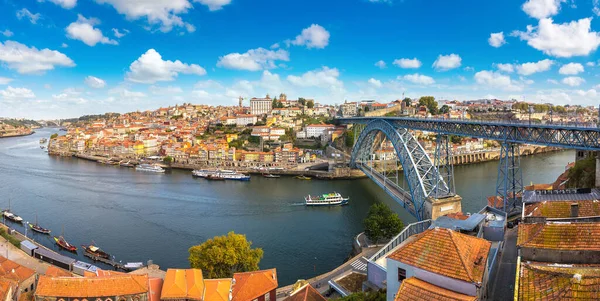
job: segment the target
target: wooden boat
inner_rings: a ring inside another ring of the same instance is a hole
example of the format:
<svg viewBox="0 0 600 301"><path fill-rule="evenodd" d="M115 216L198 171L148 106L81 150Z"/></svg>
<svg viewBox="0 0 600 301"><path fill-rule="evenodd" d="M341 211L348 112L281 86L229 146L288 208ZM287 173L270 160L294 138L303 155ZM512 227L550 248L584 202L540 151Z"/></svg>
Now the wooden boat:
<svg viewBox="0 0 600 301"><path fill-rule="evenodd" d="M44 228L40 226L39 225L37 219L37 213L36 215L36 219L35 224L33 224L29 223L29 226L33 231L44 234L48 234L51 233L51 230Z"/></svg>
<svg viewBox="0 0 600 301"><path fill-rule="evenodd" d="M204 178L208 180L218 181L222 181L226 180L222 177L217 175L208 175Z"/></svg>
<svg viewBox="0 0 600 301"><path fill-rule="evenodd" d="M23 219L19 216L11 212L10 208L10 204L11 202L9 198L9 208L6 210L2 211L2 215L7 219L13 222L18 223L22 223L23 221Z"/></svg>
<svg viewBox="0 0 600 301"><path fill-rule="evenodd" d="M76 252L78 248L70 244L65 240L63 236L55 237L57 236L53 237L57 245L62 248L66 250L72 252Z"/></svg>
<svg viewBox="0 0 600 301"><path fill-rule="evenodd" d="M278 175L268 174L264 174L262 175L266 178L279 178L282 176Z"/></svg>
<svg viewBox="0 0 600 301"><path fill-rule="evenodd" d="M309 180L313 179L311 177L307 177L303 175L299 175L301 176L296 176L297 179L304 180Z"/></svg>
<svg viewBox="0 0 600 301"><path fill-rule="evenodd" d="M96 246L92 245L86 246L87 245L82 245L80 246L84 249L85 253L84 255L92 255L91 258L97 257L106 259L110 259L111 257L109 254L103 251L99 248Z"/></svg>

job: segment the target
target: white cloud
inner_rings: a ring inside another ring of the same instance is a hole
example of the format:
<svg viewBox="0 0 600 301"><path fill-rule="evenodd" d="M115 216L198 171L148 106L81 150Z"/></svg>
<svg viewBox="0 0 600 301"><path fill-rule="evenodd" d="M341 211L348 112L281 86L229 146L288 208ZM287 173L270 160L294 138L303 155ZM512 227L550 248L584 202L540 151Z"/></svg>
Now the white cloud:
<svg viewBox="0 0 600 301"><path fill-rule="evenodd" d="M136 91L132 91L124 87L116 87L114 88L109 90L108 93L120 96L122 98L128 99L132 99L141 98L146 96L144 93Z"/></svg>
<svg viewBox="0 0 600 301"><path fill-rule="evenodd" d="M185 13L192 8L192 4L187 0L138 0L134 1L128 0L97 0L95 1L101 4L111 4L120 14L124 14L129 20L147 19L148 24L152 26L157 25L162 32L169 32L175 27L180 27L185 28L186 24L179 15Z"/></svg>
<svg viewBox="0 0 600 301"><path fill-rule="evenodd" d="M505 44L506 43L503 32L499 32L497 33L491 33L489 38L488 41L489 45L490 45L493 47L498 48Z"/></svg>
<svg viewBox="0 0 600 301"><path fill-rule="evenodd" d="M42 16L38 13L34 14L29 11L28 9L24 8L22 9L17 11L16 14L17 18L20 20L24 18L27 18L33 24L37 24L37 22L40 18Z"/></svg>
<svg viewBox="0 0 600 301"><path fill-rule="evenodd" d="M522 40L527 41L528 45L548 55L558 57L586 56L597 49L600 44L600 34L591 30L591 18L586 18L576 21L572 21L569 23L555 24L552 19L540 19L538 26L533 26L529 25L526 32L519 31L515 31L510 35L517 36Z"/></svg>
<svg viewBox="0 0 600 301"><path fill-rule="evenodd" d="M66 88L59 94L54 94L53 93L52 98L57 101L69 103L80 104L86 103L89 101L81 96L82 92L83 94L83 89L70 88Z"/></svg>
<svg viewBox="0 0 600 301"><path fill-rule="evenodd" d="M464 70L467 71L471 72L475 70L474 68L470 66L468 66L464 67Z"/></svg>
<svg viewBox="0 0 600 301"><path fill-rule="evenodd" d="M518 85L512 80L511 80L510 76L506 75L496 72L484 70L476 73L474 77L475 81L480 84L492 87L499 88L509 91L521 91L522 87Z"/></svg>
<svg viewBox="0 0 600 301"><path fill-rule="evenodd" d="M309 71L305 73L300 76L288 75L287 80L295 86L304 87L310 87L329 88L333 91L339 91L343 90L343 82L339 78L340 74L337 68L330 68L325 66L320 69Z"/></svg>
<svg viewBox="0 0 600 301"><path fill-rule="evenodd" d="M375 66L381 69L385 69L386 68L386 64L385 61L381 60L379 60L379 61L375 63Z"/></svg>
<svg viewBox="0 0 600 301"><path fill-rule="evenodd" d="M122 32L115 28L112 28L113 33L116 38L121 38L129 33L129 30L125 29L123 29L123 32Z"/></svg>
<svg viewBox="0 0 600 301"><path fill-rule="evenodd" d="M183 91L181 87L176 86L172 86L162 87L153 85L149 87L149 91L153 94L158 95L169 95L183 93Z"/></svg>
<svg viewBox="0 0 600 301"><path fill-rule="evenodd" d="M410 59L404 58L400 59L398 59L394 60L393 64L401 68L405 68L406 69L410 68L417 69L415 68L420 68L422 64L417 58Z"/></svg>
<svg viewBox="0 0 600 301"><path fill-rule="evenodd" d="M231 0L194 0L194 2L198 2L208 7L210 11L216 11L221 9L225 6L231 3Z"/></svg>
<svg viewBox="0 0 600 301"><path fill-rule="evenodd" d="M103 80L99 78L92 76L88 76L84 79L84 83L88 85L89 87L97 89L103 88L106 86L106 82Z"/></svg>
<svg viewBox="0 0 600 301"><path fill-rule="evenodd" d="M584 66L579 63L569 63L564 65L559 69L559 73L565 75L575 75L579 73L584 72Z"/></svg>
<svg viewBox="0 0 600 301"><path fill-rule="evenodd" d="M547 82L555 85L557 85L560 83L556 80L552 79L548 79Z"/></svg>
<svg viewBox="0 0 600 301"><path fill-rule="evenodd" d="M535 73L542 72L549 70L554 63L554 61L547 59L546 59L536 62L530 62L519 65L516 66L517 72L522 75L530 75Z"/></svg>
<svg viewBox="0 0 600 301"><path fill-rule="evenodd" d="M8 29L5 30L1 32L0 33L6 37L10 37L13 36L13 32Z"/></svg>
<svg viewBox="0 0 600 301"><path fill-rule="evenodd" d="M212 89L210 88L218 89L222 89L223 87L224 86L220 83L211 79L203 81L198 81L194 86L194 88L205 89Z"/></svg>
<svg viewBox="0 0 600 301"><path fill-rule="evenodd" d="M382 82L379 80L372 78L371 77L368 81L369 84L376 88L381 88L382 86Z"/></svg>
<svg viewBox="0 0 600 301"><path fill-rule="evenodd" d="M566 0L529 0L522 5L523 11L527 13L531 17L541 19L549 17L555 15L559 12L560 8L561 2L566 2Z"/></svg>
<svg viewBox="0 0 600 301"><path fill-rule="evenodd" d="M501 71L505 72L510 73L514 72L514 66L511 64L505 64L499 63L501 64L495 64L496 68Z"/></svg>
<svg viewBox="0 0 600 301"><path fill-rule="evenodd" d="M444 71L456 68L461 66L461 62L462 60L460 56L456 54L452 54L448 55L439 55L437 59L433 64L433 66L436 70L443 71Z"/></svg>
<svg viewBox="0 0 600 301"><path fill-rule="evenodd" d="M64 43L62 43L61 46L63 48L68 48L68 44Z"/></svg>
<svg viewBox="0 0 600 301"><path fill-rule="evenodd" d="M321 49L326 47L329 43L330 33L326 29L321 26L317 24L312 24L311 26L302 30L301 34L291 41L291 44L296 45L304 45L308 48L317 48Z"/></svg>
<svg viewBox="0 0 600 301"><path fill-rule="evenodd" d="M98 19L94 18L90 18L88 19L81 15L78 15L78 20L68 25L66 29L67 34L67 38L79 40L89 46L94 46L98 43L105 44L117 45L119 43L117 41L109 39L103 35L102 31L93 26L100 23Z"/></svg>
<svg viewBox="0 0 600 301"><path fill-rule="evenodd" d="M200 66L195 64L185 64L178 60L174 61L167 60L163 60L160 54L155 49L149 49L146 53L142 54L138 59L131 64L126 75L126 79L133 82L142 83L155 83L159 81L173 81L177 77L179 73L200 75L201 76L206 74L206 70Z"/></svg>
<svg viewBox="0 0 600 301"><path fill-rule="evenodd" d="M0 62L4 62L9 69L13 69L22 74L41 74L48 70L52 70L57 66L71 67L75 66L74 62L64 54L55 50L44 49L40 50L34 47L28 48L30 47L14 41L5 41L4 43L0 42Z"/></svg>
<svg viewBox="0 0 600 301"><path fill-rule="evenodd" d="M402 79L406 80L415 84L424 85L430 85L435 83L435 80L431 77L416 73L414 74L406 75L402 77L398 75L398 79Z"/></svg>
<svg viewBox="0 0 600 301"><path fill-rule="evenodd" d="M51 2L62 7L66 9L70 9L74 8L77 4L77 0L46 0L47 1ZM37 1L40 2L44 2L45 0L40 0Z"/></svg>
<svg viewBox="0 0 600 301"><path fill-rule="evenodd" d="M586 66L591 67L597 66L596 65L596 63L594 62L588 62L587 61Z"/></svg>
<svg viewBox="0 0 600 301"><path fill-rule="evenodd" d="M25 88L13 88L12 86L8 86L5 90L0 90L0 95L3 99L10 100L17 100L22 99L35 98L35 95L32 90Z"/></svg>
<svg viewBox="0 0 600 301"><path fill-rule="evenodd" d="M0 77L0 85L6 85L12 81L14 79L5 77Z"/></svg>
<svg viewBox="0 0 600 301"><path fill-rule="evenodd" d="M262 48L258 48L256 49L252 49L242 54L238 53L231 53L219 58L216 66L231 69L254 71L259 71L259 70L276 68L275 61L289 61L289 54L286 50L282 49L275 50L275 51Z"/></svg>
<svg viewBox="0 0 600 301"><path fill-rule="evenodd" d="M583 79L584 78L571 76L572 77L567 77L563 78L562 83L568 85L572 87L579 86L584 83L585 83L585 80Z"/></svg>
<svg viewBox="0 0 600 301"><path fill-rule="evenodd" d="M271 49L275 49L280 48L280 44L279 43L275 43L271 45L270 48Z"/></svg>
<svg viewBox="0 0 600 301"><path fill-rule="evenodd" d="M595 98L598 96L598 92L594 89L591 89L587 91L582 90L578 90L577 93L579 95L588 98Z"/></svg>

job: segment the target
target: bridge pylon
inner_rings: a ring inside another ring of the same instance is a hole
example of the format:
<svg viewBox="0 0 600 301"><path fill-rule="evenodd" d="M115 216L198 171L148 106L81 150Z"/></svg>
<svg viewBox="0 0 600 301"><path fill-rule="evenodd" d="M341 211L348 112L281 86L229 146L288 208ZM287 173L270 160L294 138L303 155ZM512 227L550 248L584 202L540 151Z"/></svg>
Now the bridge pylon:
<svg viewBox="0 0 600 301"><path fill-rule="evenodd" d="M522 171L520 167L520 153L519 144L516 143L502 142L501 145L500 159L498 167L498 172L496 190L496 196L502 200L502 208L505 212L509 212L521 205L519 204L522 197L523 189L523 182Z"/></svg>

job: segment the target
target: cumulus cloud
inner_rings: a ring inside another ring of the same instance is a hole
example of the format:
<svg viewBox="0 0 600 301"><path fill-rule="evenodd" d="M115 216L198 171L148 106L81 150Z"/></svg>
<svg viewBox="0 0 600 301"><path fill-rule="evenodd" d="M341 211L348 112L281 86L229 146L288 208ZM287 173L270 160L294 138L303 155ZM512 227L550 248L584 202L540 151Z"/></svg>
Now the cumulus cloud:
<svg viewBox="0 0 600 301"><path fill-rule="evenodd" d="M195 64L185 64L178 60L174 61L167 60L163 60L160 54L155 49L149 49L146 53L142 54L139 58L130 65L129 70L126 75L126 79L133 82L142 83L155 83L159 81L173 81L177 77L179 73L200 75L201 76L206 74L206 70L200 66Z"/></svg>
<svg viewBox="0 0 600 301"><path fill-rule="evenodd" d="M103 80L99 78L92 76L88 76L84 79L84 83L90 87L93 88L98 89L103 88L106 86L106 82Z"/></svg>
<svg viewBox="0 0 600 301"><path fill-rule="evenodd" d="M51 2L62 7L66 9L70 9L74 8L77 4L77 0L46 0L47 1ZM44 2L45 0L40 0L37 1L40 2Z"/></svg>
<svg viewBox="0 0 600 301"><path fill-rule="evenodd" d="M417 58L410 59L404 58L400 59L398 59L394 60L393 64L401 68L405 68L406 69L410 68L417 69L415 68L420 68L422 64Z"/></svg>
<svg viewBox="0 0 600 301"><path fill-rule="evenodd" d="M559 73L565 75L575 75L579 73L584 72L584 66L579 63L569 63L564 65L559 69Z"/></svg>
<svg viewBox="0 0 600 301"><path fill-rule="evenodd" d="M129 30L125 29L124 28L122 32L115 28L112 28L113 33L116 38L121 38L129 33Z"/></svg>
<svg viewBox="0 0 600 301"><path fill-rule="evenodd" d="M586 91L582 90L578 90L577 93L579 95L588 98L596 98L598 95L598 91L594 89L590 89Z"/></svg>
<svg viewBox="0 0 600 301"><path fill-rule="evenodd" d="M382 87L382 83L381 81L374 78L370 78L368 81L368 83L372 86L376 88L380 88Z"/></svg>
<svg viewBox="0 0 600 301"><path fill-rule="evenodd" d="M117 45L119 43L117 41L110 39L103 35L102 31L94 27L94 25L98 25L100 23L98 19L94 18L86 18L79 13L77 21L72 23L66 28L67 38L79 40L89 46L94 46L98 43L105 44Z"/></svg>
<svg viewBox="0 0 600 301"><path fill-rule="evenodd" d="M125 99L134 99L141 98L147 96L143 93L138 91L132 91L126 88L127 87L116 87L108 91L109 94L117 95L118 96Z"/></svg>
<svg viewBox="0 0 600 301"><path fill-rule="evenodd" d="M300 76L289 75L287 79L290 83L296 86L303 87L309 87L330 88L333 90L338 90L343 89L343 82L339 78L340 74L337 68L330 68L325 66L320 69L309 71L305 73Z"/></svg>
<svg viewBox="0 0 600 301"><path fill-rule="evenodd" d="M476 73L474 77L475 81L479 84L488 86L502 89L508 91L521 91L522 87L518 85L515 81L511 80L510 76L506 75L496 72L484 70Z"/></svg>
<svg viewBox="0 0 600 301"><path fill-rule="evenodd" d="M9 86L4 90L0 90L0 95L3 99L10 100L17 100L24 99L35 98L35 95L32 90L25 88L15 88L11 86Z"/></svg>
<svg viewBox="0 0 600 301"><path fill-rule="evenodd" d="M13 32L8 29L5 30L1 32L0 33L6 37L11 37L13 34Z"/></svg>
<svg viewBox="0 0 600 301"><path fill-rule="evenodd" d="M456 54L451 54L449 55L439 55L437 59L433 64L433 66L436 70L441 71L445 71L460 67L461 65L462 60L460 56Z"/></svg>
<svg viewBox="0 0 600 301"><path fill-rule="evenodd" d="M317 48L321 49L326 47L329 43L330 33L326 29L321 26L317 24L312 24L311 26L302 30L301 34L297 36L294 40L288 42L294 45L304 45L308 48Z"/></svg>
<svg viewBox="0 0 600 301"><path fill-rule="evenodd" d="M258 48L256 49L251 49L244 53L231 53L219 58L216 66L231 69L254 71L257 71L265 69L271 69L276 68L276 61L289 61L289 54L285 49L269 50L262 48Z"/></svg>
<svg viewBox="0 0 600 301"><path fill-rule="evenodd" d="M17 18L20 20L24 18L28 19L32 24L37 24L37 22L40 18L42 16L38 13L34 14L29 11L28 9L24 8L22 9L17 11L16 14Z"/></svg>
<svg viewBox="0 0 600 301"><path fill-rule="evenodd" d="M402 77L399 76L398 79L403 79L416 84L423 85L430 85L435 83L435 80L431 77L416 73L414 74L406 75Z"/></svg>
<svg viewBox="0 0 600 301"><path fill-rule="evenodd" d="M530 62L519 65L516 66L517 71L519 74L527 76L532 74L549 70L554 63L554 61L547 59L546 59L536 62Z"/></svg>
<svg viewBox="0 0 600 301"><path fill-rule="evenodd" d="M231 0L195 0L193 1L198 2L208 7L210 11L216 11L221 9L225 6L231 3Z"/></svg>
<svg viewBox="0 0 600 301"><path fill-rule="evenodd" d="M529 25L526 32L518 31L514 31L511 35L519 37L522 40L527 41L528 45L550 56L561 57L585 56L596 50L600 44L600 34L591 30L591 18L586 18L561 24L555 24L552 19L540 19L538 26L533 26Z"/></svg>
<svg viewBox="0 0 600 301"><path fill-rule="evenodd" d="M523 11L529 15L529 16L534 18L541 19L549 17L555 15L559 12L560 8L562 2L566 2L566 0L527 0L522 6Z"/></svg>
<svg viewBox="0 0 600 301"><path fill-rule="evenodd" d="M385 61L381 60L377 62L376 61L375 66L381 69L385 69L386 68L386 64Z"/></svg>
<svg viewBox="0 0 600 301"><path fill-rule="evenodd" d="M505 64L499 63L501 64L495 64L496 68L501 71L505 72L510 73L514 72L514 66L511 64Z"/></svg>
<svg viewBox="0 0 600 301"><path fill-rule="evenodd" d="M205 89L212 89L210 88L218 89L222 89L223 87L223 85L217 81L210 79L208 80L202 81L198 81L194 86L194 88Z"/></svg>
<svg viewBox="0 0 600 301"><path fill-rule="evenodd" d="M181 87L176 86L172 86L162 87L153 85L149 87L149 91L153 94L158 95L169 95L183 93L183 91Z"/></svg>
<svg viewBox="0 0 600 301"><path fill-rule="evenodd" d="M489 38L488 41L489 45L490 45L493 47L498 48L505 44L506 43L503 32L499 32L497 33L491 33Z"/></svg>
<svg viewBox="0 0 600 301"><path fill-rule="evenodd" d="M572 87L579 86L584 83L585 83L585 80L583 79L584 78L571 76L572 77L567 77L563 78L562 83Z"/></svg>
<svg viewBox="0 0 600 301"><path fill-rule="evenodd" d="M0 85L6 85L12 81L14 79L5 77L0 77Z"/></svg>
<svg viewBox="0 0 600 301"><path fill-rule="evenodd" d="M45 71L54 69L57 66L72 67L76 65L69 57L62 53L55 50L45 49L39 50L34 47L29 47L23 44L13 41L5 41L4 43L0 42L0 62L3 62L9 69L13 69L22 74L43 74Z"/></svg>

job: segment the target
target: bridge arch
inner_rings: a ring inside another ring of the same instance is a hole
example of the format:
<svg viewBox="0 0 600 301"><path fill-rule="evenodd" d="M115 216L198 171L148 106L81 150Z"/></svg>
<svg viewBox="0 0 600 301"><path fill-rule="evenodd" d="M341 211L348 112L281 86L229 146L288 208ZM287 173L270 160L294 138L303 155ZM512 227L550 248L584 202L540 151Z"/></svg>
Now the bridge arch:
<svg viewBox="0 0 600 301"><path fill-rule="evenodd" d="M431 213L431 208L426 208L425 201L430 197L439 197L441 193L444 197L450 194L450 190L434 164L421 145L408 129L404 128L398 128L389 122L383 119L375 119L367 123L357 139L353 149L350 163L352 167L360 169L372 178L372 173L369 173L365 164L369 162L376 149L376 140L379 133L382 133L392 144L399 161L402 166L405 179L407 180L411 200L412 210L407 209L420 220L426 219Z"/></svg>

